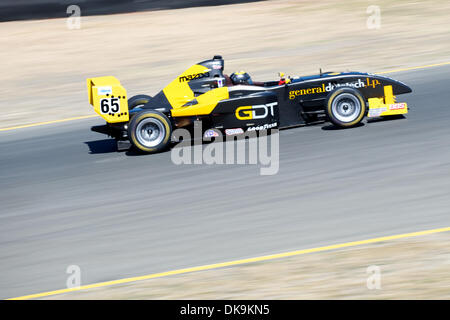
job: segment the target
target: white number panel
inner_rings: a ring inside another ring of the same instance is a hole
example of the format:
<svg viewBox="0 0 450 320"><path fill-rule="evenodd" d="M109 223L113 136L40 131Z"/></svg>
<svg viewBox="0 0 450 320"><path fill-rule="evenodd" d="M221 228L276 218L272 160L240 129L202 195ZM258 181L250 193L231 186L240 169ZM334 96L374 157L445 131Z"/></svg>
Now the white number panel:
<svg viewBox="0 0 450 320"><path fill-rule="evenodd" d="M100 100L100 110L102 114L111 114L109 113L115 114L120 112L120 99L118 98L104 98Z"/></svg>

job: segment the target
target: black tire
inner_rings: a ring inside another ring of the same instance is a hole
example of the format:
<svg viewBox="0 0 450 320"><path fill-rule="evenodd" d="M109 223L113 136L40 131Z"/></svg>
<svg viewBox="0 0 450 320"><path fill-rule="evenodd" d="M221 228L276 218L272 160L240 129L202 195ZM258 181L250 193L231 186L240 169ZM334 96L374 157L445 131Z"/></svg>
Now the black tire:
<svg viewBox="0 0 450 320"><path fill-rule="evenodd" d="M353 88L345 87L347 88L340 88L332 92L328 97L326 101L325 110L331 122L336 126L344 128L352 127L360 123L366 115L366 106L365 99L359 91Z"/></svg>
<svg viewBox="0 0 450 320"><path fill-rule="evenodd" d="M169 119L162 113L155 110L145 110L137 113L131 120L128 126L128 137L133 146L139 151L146 153L156 153L165 150L170 145L172 132L172 125Z"/></svg>
<svg viewBox="0 0 450 320"><path fill-rule="evenodd" d="M136 107L141 106L149 102L152 97L148 95L137 95L128 99L128 109L131 110L135 108Z"/></svg>

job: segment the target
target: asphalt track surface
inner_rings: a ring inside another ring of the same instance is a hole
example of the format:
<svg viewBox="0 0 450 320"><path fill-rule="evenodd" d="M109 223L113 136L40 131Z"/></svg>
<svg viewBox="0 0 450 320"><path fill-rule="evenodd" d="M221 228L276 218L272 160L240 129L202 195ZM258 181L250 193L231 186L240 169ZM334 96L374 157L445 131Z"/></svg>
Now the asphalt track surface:
<svg viewBox="0 0 450 320"><path fill-rule="evenodd" d="M327 124L280 131L280 162L278 175L261 176L258 165L178 165L172 164L170 152L141 156L113 151L112 142L89 130L91 125L103 123L97 118L0 132L0 299L66 288L68 265L79 265L82 285L176 269L395 234L450 226L450 66L445 66L391 74L393 78L403 81L412 87L413 93L399 97L399 101L407 101L411 109L406 119L372 122L353 129L335 130Z"/></svg>

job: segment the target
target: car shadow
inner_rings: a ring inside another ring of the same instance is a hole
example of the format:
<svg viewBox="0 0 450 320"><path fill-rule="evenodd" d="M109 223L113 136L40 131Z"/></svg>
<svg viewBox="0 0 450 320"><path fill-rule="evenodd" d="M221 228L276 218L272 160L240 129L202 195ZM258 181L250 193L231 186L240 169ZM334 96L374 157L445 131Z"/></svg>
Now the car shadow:
<svg viewBox="0 0 450 320"><path fill-rule="evenodd" d="M91 154L101 154L108 153L117 152L116 140L112 139L104 139L102 140L88 141L84 143L88 146L90 155Z"/></svg>
<svg viewBox="0 0 450 320"><path fill-rule="evenodd" d="M133 147L129 147L131 148L125 151L125 155L130 156L147 156L150 154L142 152L141 152L137 150L136 151ZM169 151L170 149L169 150L165 150L157 153L163 153Z"/></svg>
<svg viewBox="0 0 450 320"><path fill-rule="evenodd" d="M403 115L391 115L393 116L388 116L375 118L367 119L367 123L373 123L380 122L389 121L405 119L407 118Z"/></svg>
<svg viewBox="0 0 450 320"><path fill-rule="evenodd" d="M150 154L143 152L141 152L137 150L133 147L130 147L130 149L125 151L125 154L128 156L147 156ZM169 152L173 150L175 148L182 148L180 147L182 146L178 145L181 141L177 142L171 142L170 147L162 151L154 153L155 154L157 154ZM204 145L212 143L216 142L214 141L201 141L200 145ZM190 141L190 142L193 147L194 142L195 141Z"/></svg>
<svg viewBox="0 0 450 320"><path fill-rule="evenodd" d="M320 128L323 130L328 131L340 130L344 130L348 129L361 127L365 125L365 124L361 122L356 125L352 127L348 128L345 128L339 127L333 124L328 124Z"/></svg>
<svg viewBox="0 0 450 320"><path fill-rule="evenodd" d="M128 156L144 156L149 154L143 153L136 150L132 147L127 150L123 150L119 151L117 148L117 144L115 139L104 139L100 140L90 141L83 142L88 146L89 150L89 154L104 154L109 153L124 152ZM170 151L171 147L168 149L157 153L164 153Z"/></svg>
<svg viewBox="0 0 450 320"><path fill-rule="evenodd" d="M101 139L103 140L88 141L84 142L89 148L89 154L101 154L117 152L125 152L125 155L130 156L148 156L149 154L144 152L140 152L131 146L128 150L117 150L117 144L115 139ZM218 141L213 138L210 140L191 140L188 142L192 147L196 142L204 146L213 143L223 143L227 142L224 136L223 139ZM180 141L176 142L171 142L170 147L165 150L156 153L165 153L170 151L174 148L180 148ZM270 135L273 133L269 130L266 135ZM247 141L251 137L244 136ZM259 135L255 137L256 139Z"/></svg>

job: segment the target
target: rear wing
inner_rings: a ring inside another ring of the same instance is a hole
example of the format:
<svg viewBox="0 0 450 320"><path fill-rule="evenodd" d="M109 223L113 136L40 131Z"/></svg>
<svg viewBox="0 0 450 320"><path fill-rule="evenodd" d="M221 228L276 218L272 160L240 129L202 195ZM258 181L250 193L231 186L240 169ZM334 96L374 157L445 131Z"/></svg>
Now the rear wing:
<svg viewBox="0 0 450 320"><path fill-rule="evenodd" d="M89 99L89 103L94 107L94 111L109 123L125 122L129 121L129 117L127 95L125 88L122 87L118 79L112 76L106 76L87 79L87 86Z"/></svg>

